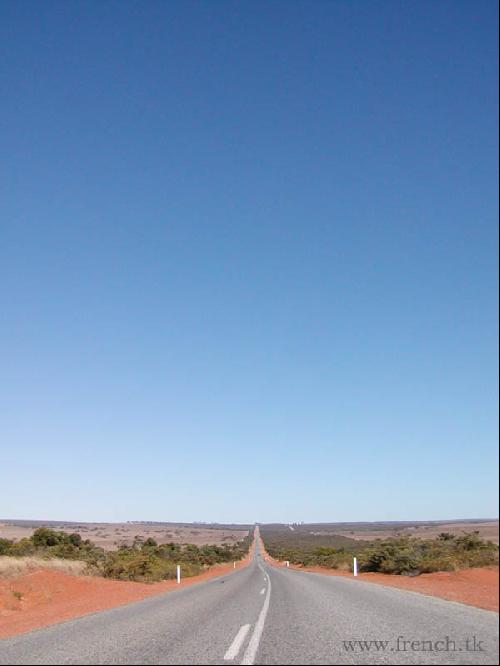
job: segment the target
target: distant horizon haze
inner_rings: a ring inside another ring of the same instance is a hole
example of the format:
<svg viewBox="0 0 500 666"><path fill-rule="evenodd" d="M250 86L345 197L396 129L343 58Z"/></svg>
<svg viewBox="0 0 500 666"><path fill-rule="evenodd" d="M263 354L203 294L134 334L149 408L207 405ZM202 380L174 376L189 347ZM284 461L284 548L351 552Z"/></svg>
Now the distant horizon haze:
<svg viewBox="0 0 500 666"><path fill-rule="evenodd" d="M500 516L480 517L474 516L472 517L403 519L366 520L362 519L356 520L294 520L290 521L270 520L260 521L222 520L187 520L165 519L139 519L105 520L101 519L90 520L59 518L24 518L0 517L0 522L38 522L57 523L80 524L143 523L205 525L233 525L237 526L275 524L286 525L315 525L379 523L420 523L433 522L440 523L469 522L485 522L498 521Z"/></svg>

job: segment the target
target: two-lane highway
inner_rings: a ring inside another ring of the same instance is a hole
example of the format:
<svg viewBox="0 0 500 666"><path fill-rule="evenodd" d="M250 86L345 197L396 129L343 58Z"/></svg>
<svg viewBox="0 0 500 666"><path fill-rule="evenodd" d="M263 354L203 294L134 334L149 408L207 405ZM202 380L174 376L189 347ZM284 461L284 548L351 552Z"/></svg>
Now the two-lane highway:
<svg viewBox="0 0 500 666"><path fill-rule="evenodd" d="M257 546L253 561L245 569L193 586L0 641L0 664L349 664L498 664L498 614L413 593L355 580L274 568L264 561Z"/></svg>

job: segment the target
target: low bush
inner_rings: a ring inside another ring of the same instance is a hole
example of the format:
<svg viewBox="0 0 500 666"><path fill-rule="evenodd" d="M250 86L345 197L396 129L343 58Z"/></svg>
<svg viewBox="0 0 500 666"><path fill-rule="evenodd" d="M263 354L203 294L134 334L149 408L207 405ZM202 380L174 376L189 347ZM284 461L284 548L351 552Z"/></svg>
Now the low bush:
<svg viewBox="0 0 500 666"><path fill-rule="evenodd" d="M429 573L439 571L450 571L465 568L485 566L498 563L498 546L492 542L481 539L477 533L471 533L458 537L451 535L441 535L436 539L424 539L405 537L377 541L359 553L360 571L369 571L399 574L412 574Z"/></svg>
<svg viewBox="0 0 500 666"><path fill-rule="evenodd" d="M90 573L120 580L151 582L176 578L176 565L181 564L183 577L193 576L199 573L205 568L214 564L238 560L246 555L253 538L251 534L243 540L233 545L204 545L199 547L192 544L182 545L171 543L160 545L152 538L144 540L139 537L135 538L132 546L122 546L115 551L107 552L89 540L83 540L79 534L70 534L45 528L38 528L31 537L15 541L0 538L0 554L3 560L12 560L30 556L38 563L69 561L78 562L79 573L82 566Z"/></svg>
<svg viewBox="0 0 500 666"><path fill-rule="evenodd" d="M294 564L305 566L321 566L333 569L352 569L353 555L357 556L360 571L369 572L380 572L388 574L415 575L439 571L447 571L498 564L498 546L492 542L481 539L477 532L456 536L445 532L435 539L422 539L414 537L398 537L370 542L349 540L346 544L336 547L325 545L326 537L305 536L283 531L274 531L263 528L261 532L267 550L273 558L283 561L287 560ZM338 537L331 536L332 541Z"/></svg>
<svg viewBox="0 0 500 666"><path fill-rule="evenodd" d="M110 553L103 564L102 573L105 577L121 580L127 580L149 582L153 582L175 578L176 574L176 564L155 555L130 549L126 550L122 550ZM183 575L189 575L189 574L183 571Z"/></svg>

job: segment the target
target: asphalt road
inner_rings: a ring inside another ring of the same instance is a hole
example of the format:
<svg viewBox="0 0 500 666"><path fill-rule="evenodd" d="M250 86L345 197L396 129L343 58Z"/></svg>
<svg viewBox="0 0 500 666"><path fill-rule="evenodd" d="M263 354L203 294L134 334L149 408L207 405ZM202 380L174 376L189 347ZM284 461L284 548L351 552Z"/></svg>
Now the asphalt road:
<svg viewBox="0 0 500 666"><path fill-rule="evenodd" d="M251 564L245 569L193 586L0 641L0 664L363 664L498 664L498 614L405 591L356 580L275 568L267 565L257 551Z"/></svg>

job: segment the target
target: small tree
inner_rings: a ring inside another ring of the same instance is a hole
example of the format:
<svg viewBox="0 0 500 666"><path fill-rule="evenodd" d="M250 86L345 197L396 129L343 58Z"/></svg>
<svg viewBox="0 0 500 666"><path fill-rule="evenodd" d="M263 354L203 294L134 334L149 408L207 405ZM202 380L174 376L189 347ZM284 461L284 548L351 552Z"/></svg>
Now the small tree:
<svg viewBox="0 0 500 666"><path fill-rule="evenodd" d="M54 546L60 543L62 534L50 529L46 528L38 528L34 533L32 537L33 544L37 547L47 547Z"/></svg>

